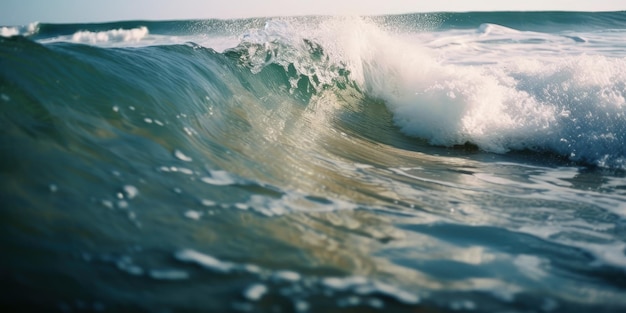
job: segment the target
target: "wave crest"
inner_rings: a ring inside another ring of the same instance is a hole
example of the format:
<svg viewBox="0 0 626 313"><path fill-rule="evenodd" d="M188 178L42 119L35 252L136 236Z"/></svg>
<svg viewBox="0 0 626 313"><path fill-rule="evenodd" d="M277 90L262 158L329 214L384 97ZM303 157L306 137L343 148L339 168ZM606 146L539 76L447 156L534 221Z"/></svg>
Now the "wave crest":
<svg viewBox="0 0 626 313"><path fill-rule="evenodd" d="M503 153L513 150L529 150L555 152L570 159L600 166L624 168L626 164L626 101L626 59L584 55L553 58L512 58L505 62L479 66L445 64L430 50L394 34L383 31L369 20L347 18L326 20L308 29L282 21L269 22L264 29L252 31L243 36L239 50L253 72L258 72L269 64L280 64L288 72L291 65L299 75L310 78L315 88L336 84L339 67L343 70L347 78L368 96L384 100L393 117L395 124L407 135L428 140L432 144L446 146L462 145L469 142L488 152ZM484 24L484 33L516 31L491 24Z"/></svg>
<svg viewBox="0 0 626 313"><path fill-rule="evenodd" d="M306 85L311 87L314 92L320 91L324 88L346 83L347 73L343 65L330 58L322 44L318 43L315 37L305 36L288 22L280 20L272 20L267 22L263 29L254 29L244 34L238 46L225 52L237 56L239 62L250 69L252 73L258 73L268 66L277 65L281 67L289 77L289 83L292 91L298 88L302 81L306 80Z"/></svg>

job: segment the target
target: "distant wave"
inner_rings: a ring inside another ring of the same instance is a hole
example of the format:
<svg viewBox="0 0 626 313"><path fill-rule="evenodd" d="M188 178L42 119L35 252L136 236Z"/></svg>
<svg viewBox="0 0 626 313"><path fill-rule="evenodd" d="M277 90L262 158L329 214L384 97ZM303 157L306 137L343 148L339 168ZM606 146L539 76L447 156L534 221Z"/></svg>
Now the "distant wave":
<svg viewBox="0 0 626 313"><path fill-rule="evenodd" d="M398 29L413 29L417 27L426 30L476 29L484 25L492 24L522 31L535 31L550 32L579 29L591 29L602 30L623 28L626 11L618 12L477 12L455 13L446 12L432 13L416 13L367 17L385 28ZM259 27L272 18L248 18L244 19L223 20L217 19L169 21L124 21L118 22L62 24L34 22L26 26L15 26L5 25L2 29L3 34L31 36L36 35L35 39L42 39L61 36L68 36L80 31L99 33L117 29L134 29L144 26L148 28L152 34L167 35L219 33L226 34L240 34L251 28ZM320 19L325 17L310 17L307 19ZM36 31L23 31L35 27Z"/></svg>
<svg viewBox="0 0 626 313"><path fill-rule="evenodd" d="M147 27L143 26L138 28L128 29L117 29L105 31L96 32L84 31L79 31L75 33L71 36L71 40L74 42L90 43L109 42L136 42L141 40L148 35L149 32Z"/></svg>
<svg viewBox="0 0 626 313"><path fill-rule="evenodd" d="M40 24L36 21L25 26L4 26L0 27L0 37L23 36L31 36L37 33L39 29Z"/></svg>

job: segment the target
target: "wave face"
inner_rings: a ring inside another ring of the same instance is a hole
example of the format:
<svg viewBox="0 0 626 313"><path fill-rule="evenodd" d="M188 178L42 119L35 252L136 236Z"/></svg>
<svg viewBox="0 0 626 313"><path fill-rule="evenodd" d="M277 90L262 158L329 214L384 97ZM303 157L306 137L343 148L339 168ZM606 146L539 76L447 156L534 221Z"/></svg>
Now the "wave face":
<svg viewBox="0 0 626 313"><path fill-rule="evenodd" d="M0 36L1 165L2 239L5 290L1 304L14 309L122 311L146 310L273 311L391 310L587 312L624 310L626 268L626 12L487 12L420 14L366 17L314 17L176 21L131 21L97 24L32 24L24 27L2 26Z"/></svg>

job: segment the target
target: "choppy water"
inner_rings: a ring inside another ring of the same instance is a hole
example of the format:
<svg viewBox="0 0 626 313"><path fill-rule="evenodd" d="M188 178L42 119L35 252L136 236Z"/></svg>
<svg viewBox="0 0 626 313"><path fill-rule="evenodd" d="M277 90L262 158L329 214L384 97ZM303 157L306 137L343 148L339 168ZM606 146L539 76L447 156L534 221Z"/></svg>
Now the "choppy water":
<svg viewBox="0 0 626 313"><path fill-rule="evenodd" d="M149 22L135 21L101 24L34 24L0 27L0 116L1 282L0 307L13 311L151 311L333 312L337 311L514 312L621 312L626 306L626 12L591 13L535 12L420 14L371 17L317 17Z"/></svg>

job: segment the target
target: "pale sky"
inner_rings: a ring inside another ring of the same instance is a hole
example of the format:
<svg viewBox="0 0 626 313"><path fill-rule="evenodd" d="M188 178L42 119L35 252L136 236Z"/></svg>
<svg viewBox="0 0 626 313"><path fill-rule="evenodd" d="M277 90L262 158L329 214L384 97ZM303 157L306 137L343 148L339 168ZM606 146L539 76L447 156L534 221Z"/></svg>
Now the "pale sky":
<svg viewBox="0 0 626 313"><path fill-rule="evenodd" d="M36 21L59 23L116 21L145 19L152 20L165 20L211 18L230 18L295 15L371 15L425 12L458 11L532 11L551 10L574 11L611 11L626 10L626 0L536 0L514 1L492 0L431 0L425 1L411 0L202 0L25 0L0 0L0 25L21 25Z"/></svg>

